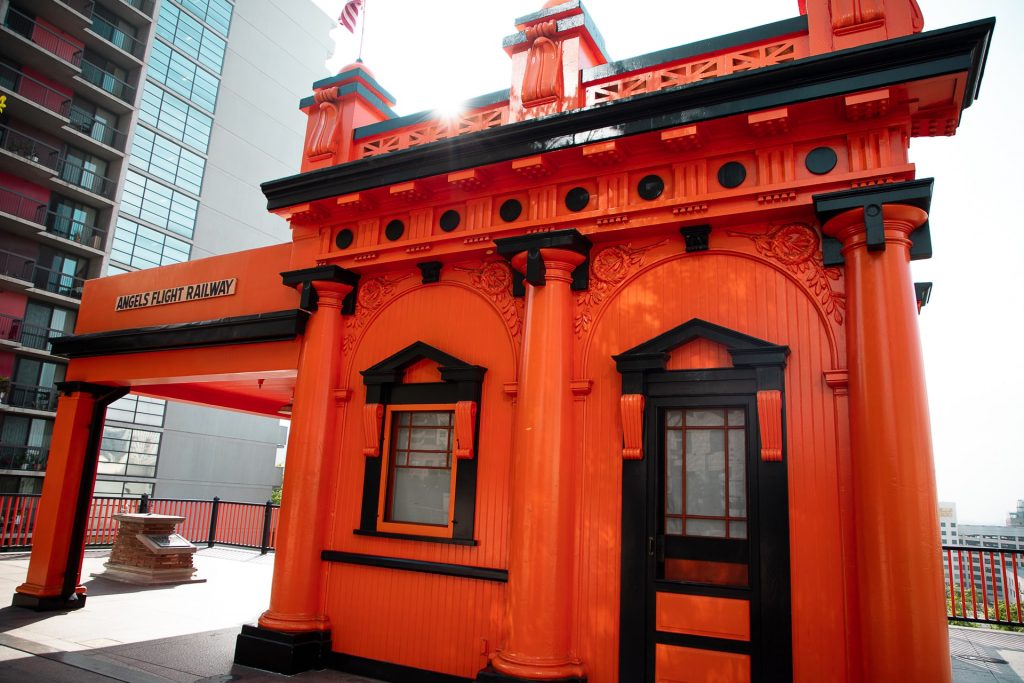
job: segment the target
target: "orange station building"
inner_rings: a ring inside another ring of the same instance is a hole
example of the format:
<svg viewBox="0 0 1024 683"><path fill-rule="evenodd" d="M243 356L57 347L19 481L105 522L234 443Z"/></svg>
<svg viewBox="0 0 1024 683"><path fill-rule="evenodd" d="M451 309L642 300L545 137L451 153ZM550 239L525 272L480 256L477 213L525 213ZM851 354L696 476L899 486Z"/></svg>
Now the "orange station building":
<svg viewBox="0 0 1024 683"><path fill-rule="evenodd" d="M300 105L309 118L301 174L264 184L269 210L290 220L293 240L286 244L87 282L76 334L53 343L70 360L52 441L30 569L13 602L36 609L70 610L86 603L80 575L84 532L106 404L127 392L292 418L270 605L238 638L236 662L287 673L328 666L391 681L806 682L950 681L950 668L929 424L910 259L930 257L930 180L917 179L907 151L912 137L953 135L979 87L993 20L926 32L916 0L804 0L793 19L613 63L582 3L569 0L520 18L504 46L512 60L510 90L476 98L459 116L394 115L392 97L359 62L320 82Z"/></svg>

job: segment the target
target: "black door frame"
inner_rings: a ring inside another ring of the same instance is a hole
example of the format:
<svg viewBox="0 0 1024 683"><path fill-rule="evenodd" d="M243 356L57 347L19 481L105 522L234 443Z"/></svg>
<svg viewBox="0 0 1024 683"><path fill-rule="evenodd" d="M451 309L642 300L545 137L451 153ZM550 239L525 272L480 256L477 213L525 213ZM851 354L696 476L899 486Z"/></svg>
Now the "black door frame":
<svg viewBox="0 0 1024 683"><path fill-rule="evenodd" d="M757 391L776 390L784 392L784 371L789 349L695 318L613 358L622 377L622 393L645 395L643 459L623 461L620 624L620 681L635 681L641 672L645 682L654 681L656 642L751 654L751 680L758 682L792 680L792 649L789 558L788 500L785 443L785 415L783 411L783 461L766 463L761 457L756 398ZM756 446L748 461L757 465L748 472L750 538L758 541L749 551L750 590L700 585L686 586L685 593L750 598L751 618L751 645L690 636L657 636L655 625L655 592L671 592L670 584L656 584L659 530L656 508L661 492L656 488L661 446L660 413L664 407L692 403L694 398L707 405L743 404L748 410L748 442ZM698 337L723 345L732 356L733 368L666 371L670 351Z"/></svg>

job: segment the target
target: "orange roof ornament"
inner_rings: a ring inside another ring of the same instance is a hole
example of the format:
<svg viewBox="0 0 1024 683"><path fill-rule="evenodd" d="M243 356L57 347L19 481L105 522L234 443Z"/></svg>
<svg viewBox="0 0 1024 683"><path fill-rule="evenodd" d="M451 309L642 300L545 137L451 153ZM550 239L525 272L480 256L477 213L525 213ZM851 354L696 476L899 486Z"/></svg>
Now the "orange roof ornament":
<svg viewBox="0 0 1024 683"><path fill-rule="evenodd" d="M798 0L800 13L808 16L811 41L811 54L819 54L922 32L924 25L923 15L917 0Z"/></svg>

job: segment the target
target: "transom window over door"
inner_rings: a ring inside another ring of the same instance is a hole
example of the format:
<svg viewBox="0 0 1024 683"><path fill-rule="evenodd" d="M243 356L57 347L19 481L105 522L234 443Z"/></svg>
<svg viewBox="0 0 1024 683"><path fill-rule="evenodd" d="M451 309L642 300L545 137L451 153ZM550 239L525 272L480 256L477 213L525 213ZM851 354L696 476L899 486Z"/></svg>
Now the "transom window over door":
<svg viewBox="0 0 1024 683"><path fill-rule="evenodd" d="M693 536L739 539L747 539L746 427L744 410L719 408L666 409L665 416L665 494L664 527L666 535Z"/></svg>
<svg viewBox="0 0 1024 683"><path fill-rule="evenodd" d="M388 475L382 497L385 507L383 518L386 523L431 525L447 529L452 518L452 494L456 463L453 459L454 410L389 410Z"/></svg>

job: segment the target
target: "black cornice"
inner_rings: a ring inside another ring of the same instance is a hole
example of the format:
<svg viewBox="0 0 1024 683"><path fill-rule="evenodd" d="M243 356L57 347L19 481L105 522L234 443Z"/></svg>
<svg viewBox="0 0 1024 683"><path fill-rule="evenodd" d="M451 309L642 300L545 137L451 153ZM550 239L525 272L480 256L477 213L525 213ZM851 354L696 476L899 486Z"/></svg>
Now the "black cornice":
<svg viewBox="0 0 1024 683"><path fill-rule="evenodd" d="M995 19L989 19L844 50L690 84L529 121L519 122L263 183L269 210L562 149L709 120L920 80L963 71L968 71L964 107L970 106L977 95Z"/></svg>

